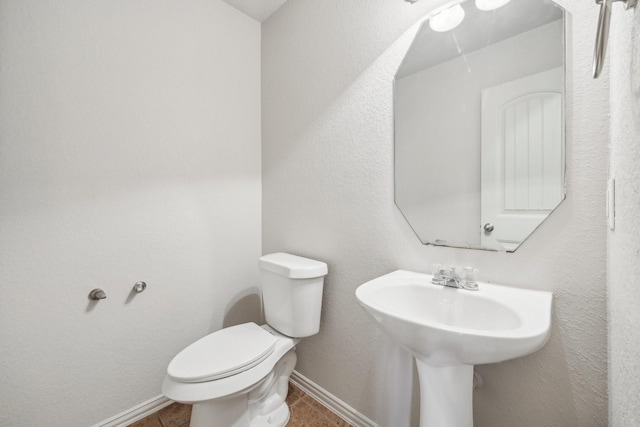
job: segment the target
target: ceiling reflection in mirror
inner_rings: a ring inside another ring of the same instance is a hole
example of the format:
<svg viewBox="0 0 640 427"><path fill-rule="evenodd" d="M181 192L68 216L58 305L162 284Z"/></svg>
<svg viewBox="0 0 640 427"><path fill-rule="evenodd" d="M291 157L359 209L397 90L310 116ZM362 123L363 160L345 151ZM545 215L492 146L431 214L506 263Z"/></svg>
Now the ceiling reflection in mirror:
<svg viewBox="0 0 640 427"><path fill-rule="evenodd" d="M549 0L512 0L507 5L492 11L479 11L471 0L462 3L465 19L454 29L444 32L432 31L427 20L423 23L396 74L394 88L395 202L421 241L426 244L478 249L514 251L548 216L564 200L565 145L564 93L565 87L564 11Z"/></svg>

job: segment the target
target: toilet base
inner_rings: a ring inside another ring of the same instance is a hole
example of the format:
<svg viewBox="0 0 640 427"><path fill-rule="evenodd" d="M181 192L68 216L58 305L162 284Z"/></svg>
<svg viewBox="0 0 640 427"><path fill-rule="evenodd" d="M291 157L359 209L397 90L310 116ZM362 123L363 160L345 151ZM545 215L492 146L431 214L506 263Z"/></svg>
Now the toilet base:
<svg viewBox="0 0 640 427"><path fill-rule="evenodd" d="M290 416L290 411L286 402L281 405L269 415L262 416L258 416L254 418L250 421L250 427L284 427L289 420Z"/></svg>
<svg viewBox="0 0 640 427"><path fill-rule="evenodd" d="M248 408L246 395L239 395L229 398L213 400L194 404L191 415L190 426L195 427L245 427L250 426Z"/></svg>
<svg viewBox="0 0 640 427"><path fill-rule="evenodd" d="M279 360L274 368L268 375L252 388L227 397L193 403L190 427L284 427L289 420L290 412L285 400L288 393L288 382L297 360L296 351L292 349Z"/></svg>
<svg viewBox="0 0 640 427"><path fill-rule="evenodd" d="M290 419L290 411L286 402L282 404L270 414L257 416L252 419L249 418L249 412L246 403L246 398L241 396L235 399L223 400L216 402L206 402L194 404L191 416L190 427L284 427Z"/></svg>

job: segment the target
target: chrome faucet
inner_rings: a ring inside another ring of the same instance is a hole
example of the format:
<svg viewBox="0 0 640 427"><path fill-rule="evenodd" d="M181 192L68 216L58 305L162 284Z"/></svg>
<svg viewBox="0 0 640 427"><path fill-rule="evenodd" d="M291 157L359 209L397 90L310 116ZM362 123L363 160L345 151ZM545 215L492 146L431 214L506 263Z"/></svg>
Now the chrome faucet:
<svg viewBox="0 0 640 427"><path fill-rule="evenodd" d="M444 267L440 267L442 268L437 268L432 279L432 283L444 286L459 288L460 286L460 279L456 271L456 267L452 267L448 269Z"/></svg>
<svg viewBox="0 0 640 427"><path fill-rule="evenodd" d="M446 268L444 267L438 266L434 269L432 283L439 285L455 288L469 290L478 290L478 284L474 281L463 280L458 274L455 267Z"/></svg>

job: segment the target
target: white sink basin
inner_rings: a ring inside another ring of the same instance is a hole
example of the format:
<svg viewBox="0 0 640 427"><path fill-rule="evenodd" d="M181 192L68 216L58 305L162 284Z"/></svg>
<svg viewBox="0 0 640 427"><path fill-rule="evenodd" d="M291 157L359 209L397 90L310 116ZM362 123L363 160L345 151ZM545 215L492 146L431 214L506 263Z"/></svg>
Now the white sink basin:
<svg viewBox="0 0 640 427"><path fill-rule="evenodd" d="M477 364L494 363L526 355L540 349L547 341L550 329L552 293L527 290L483 283L479 283L479 291L458 289L432 284L430 275L399 270L364 283L356 289L356 297L368 313L405 348L417 357L433 365Z"/></svg>
<svg viewBox="0 0 640 427"><path fill-rule="evenodd" d="M421 404L420 427L473 427L472 400L473 365L498 362L530 354L544 346L550 334L552 293L480 283L477 291L452 288L431 283L432 275L399 270L364 283L356 289L356 296L360 304L395 341L415 356L420 382L420 398Z"/></svg>

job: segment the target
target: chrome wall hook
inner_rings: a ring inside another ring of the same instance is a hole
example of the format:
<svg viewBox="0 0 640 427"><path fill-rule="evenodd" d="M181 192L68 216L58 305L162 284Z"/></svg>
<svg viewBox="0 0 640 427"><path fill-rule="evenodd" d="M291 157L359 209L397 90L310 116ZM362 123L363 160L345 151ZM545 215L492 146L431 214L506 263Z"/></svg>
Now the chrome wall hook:
<svg viewBox="0 0 640 427"><path fill-rule="evenodd" d="M91 291L88 296L90 300L99 300L104 299L106 298L106 294L102 289L96 288Z"/></svg>
<svg viewBox="0 0 640 427"><path fill-rule="evenodd" d="M600 4L600 11L598 21L596 38L594 50L593 73L593 78L598 78L601 72L604 62L606 54L606 49L608 40L611 15L612 4L617 1L621 1L624 5L626 10L636 7L637 0L595 0L596 4Z"/></svg>
<svg viewBox="0 0 640 427"><path fill-rule="evenodd" d="M144 291L145 290L147 286L145 282L141 281L139 281L134 284L133 289L136 293L140 293Z"/></svg>

